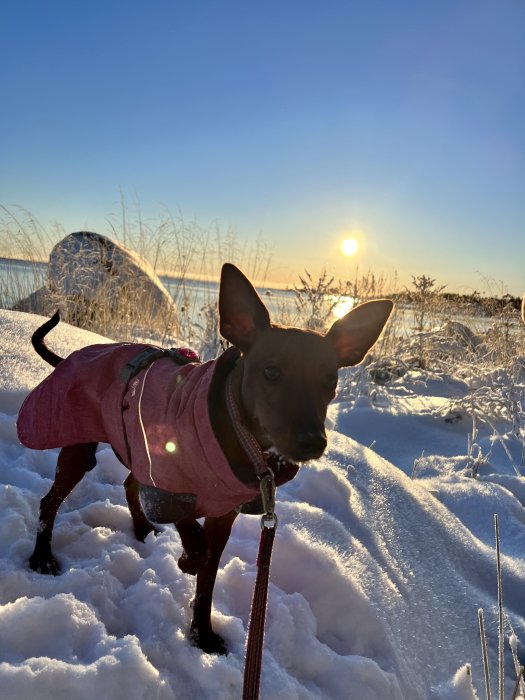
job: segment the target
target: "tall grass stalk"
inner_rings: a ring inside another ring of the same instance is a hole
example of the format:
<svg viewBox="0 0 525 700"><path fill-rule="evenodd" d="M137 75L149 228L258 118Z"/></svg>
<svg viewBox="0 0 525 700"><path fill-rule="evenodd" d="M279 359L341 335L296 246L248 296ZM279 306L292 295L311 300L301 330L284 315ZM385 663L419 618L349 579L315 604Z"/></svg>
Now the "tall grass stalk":
<svg viewBox="0 0 525 700"><path fill-rule="evenodd" d="M505 700L505 666L504 662L505 642L505 622L510 630L509 642L512 653L516 678L511 700L516 700L525 690L524 669L518 658L518 641L510 621L505 618L503 603L501 555L500 539L499 516L495 513L494 520L496 552L497 586L498 614L498 700ZM491 685L483 609L479 608L478 617L485 682L486 700L491 700Z"/></svg>
<svg viewBox="0 0 525 700"><path fill-rule="evenodd" d="M512 700L516 697L518 693L525 697L525 686L524 669L518 656L518 640L510 621L507 617L507 625L509 629L509 644L511 649L515 672L516 674L516 684L515 686Z"/></svg>
<svg viewBox="0 0 525 700"><path fill-rule="evenodd" d="M520 665L518 668L517 672L517 676L511 699L512 700L516 700L520 691L520 686L523 678L523 674L524 668Z"/></svg>
<svg viewBox="0 0 525 700"><path fill-rule="evenodd" d="M478 609L478 618L482 651L483 666L484 670L485 684L486 700L491 700L491 691L490 672L488 659L487 644L484 622L484 616L483 609Z"/></svg>
<svg viewBox="0 0 525 700"><path fill-rule="evenodd" d="M502 580L500 544L499 516L495 513L494 518L496 549L497 577L498 603L498 647L499 651L498 656L499 680L499 700L504 700L505 691L504 690L504 618L503 603Z"/></svg>
<svg viewBox="0 0 525 700"><path fill-rule="evenodd" d="M107 287L103 284L91 294L89 301L76 298L64 298L59 281L52 290L48 284L46 263L53 247L68 234L59 226L43 227L34 216L24 209L0 205L0 255L11 259L28 261L23 275L19 264L5 265L0 283L0 307L34 311L34 299L17 306L17 302L26 299L37 290L46 288L49 293L37 295L39 313L48 314L61 307L63 318L117 340L149 340L169 344L182 341L197 348L202 345L208 349L218 346L218 336L211 338L218 326L213 317L216 312L216 294L203 283L218 278L222 262L227 260L238 264L255 280L262 282L268 273L271 250L260 238L253 244L240 242L235 231L231 228L223 229L216 223L208 227L173 216L164 208L154 220L145 219L138 199L129 204L121 192L121 212L108 220L109 230L100 233L122 244L141 259L148 261L158 275L170 278L169 291L174 303L174 311L155 319L154 306L137 283L119 285L109 278ZM79 255L77 270L81 277L89 276L90 264ZM203 281L199 297L191 291L189 280Z"/></svg>
<svg viewBox="0 0 525 700"><path fill-rule="evenodd" d="M489 321L482 310L489 306L474 306L444 298L433 280L424 276L414 278L412 307L406 297L395 293L397 281L369 272L362 275L357 267L349 279L336 281L324 271L318 278L308 273L301 275L295 289L297 305L294 314L292 302L274 321L324 330L335 320L339 302L353 304L393 294L397 297L396 311L365 364L350 376L366 391L366 382L380 383L387 392L389 381L395 381L411 370L447 373L459 379L468 379L468 396L451 400L450 410L461 410L488 424L483 418L511 420L514 434L519 437L525 432L525 361L518 359L525 356L525 325L516 309L496 304L497 313ZM149 336L156 342L171 343L173 339L172 327L181 329L178 339L197 347L201 344L209 348L216 346L216 293L211 289L204 301L191 292L190 276L202 280L217 278L222 262L229 261L238 264L251 279L265 284L273 251L260 237L254 244L243 243L231 227L223 228L215 221L205 227L163 208L153 220L146 218L138 200L127 202L121 192L121 211L108 219L109 230L101 232L124 244L151 263L158 275L167 275L171 281L169 291L174 301L176 318L166 318L163 326ZM27 210L0 206L0 255L34 262L47 260L51 249L66 233L58 224L45 228ZM152 331L150 316L143 299L137 304L138 294L130 294L130 304L122 303L121 317L109 319L94 329L115 339L147 338L148 331ZM46 272L42 267L32 266L34 279L22 278L15 269L2 276L0 283L0 305L8 307L13 300L22 298L44 285ZM414 304L418 314L415 325L424 330L415 332L413 320ZM346 392L351 398L356 392ZM462 326L464 333L456 332Z"/></svg>

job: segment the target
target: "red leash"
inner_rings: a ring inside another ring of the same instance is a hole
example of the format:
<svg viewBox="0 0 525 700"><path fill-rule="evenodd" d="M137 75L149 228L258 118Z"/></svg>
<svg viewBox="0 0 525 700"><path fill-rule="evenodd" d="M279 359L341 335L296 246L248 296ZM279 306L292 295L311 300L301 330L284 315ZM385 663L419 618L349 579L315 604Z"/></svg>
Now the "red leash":
<svg viewBox="0 0 525 700"><path fill-rule="evenodd" d="M277 518L274 512L275 500L275 484L273 475L271 471L261 479L261 491L265 513L262 518L261 525L262 529L257 562L258 569L254 591L248 631L245 666L242 700L258 700L261 670L262 666L262 656L269 576L272 551L277 524Z"/></svg>
<svg viewBox="0 0 525 700"><path fill-rule="evenodd" d="M233 429L239 441L250 460L260 481L260 488L264 514L261 521L262 530L257 561L258 568L252 603L247 639L244 679L242 700L258 700L261 670L268 587L271 557L277 522L275 511L275 480L273 471L268 465L267 460L254 436L245 427L234 397L233 384L233 375L229 374L226 385L226 402Z"/></svg>

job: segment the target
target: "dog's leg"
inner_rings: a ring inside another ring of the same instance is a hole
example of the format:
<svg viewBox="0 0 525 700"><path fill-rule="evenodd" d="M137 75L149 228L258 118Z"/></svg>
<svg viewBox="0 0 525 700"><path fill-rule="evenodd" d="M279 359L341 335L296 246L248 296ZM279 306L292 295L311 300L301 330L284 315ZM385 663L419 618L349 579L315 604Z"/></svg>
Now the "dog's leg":
<svg viewBox="0 0 525 700"><path fill-rule="evenodd" d="M151 531L158 535L159 531L150 523L143 511L139 496L139 483L135 478L131 472L124 482L126 498L133 522L134 532L137 539L143 542L147 536Z"/></svg>
<svg viewBox="0 0 525 700"><path fill-rule="evenodd" d="M180 536L183 549L183 553L178 562L179 567L185 574L196 575L209 559L210 552L207 535L204 528L194 518L187 518L175 523Z"/></svg>
<svg viewBox="0 0 525 700"><path fill-rule="evenodd" d="M60 573L60 567L52 553L51 546L52 532L57 511L64 500L83 477L87 471L91 470L96 464L95 454L97 443L88 443L61 448L58 459L55 480L50 490L42 499L40 503L39 528L33 553L29 561L30 568L43 574L51 574L56 575Z"/></svg>
<svg viewBox="0 0 525 700"><path fill-rule="evenodd" d="M230 535L237 513L233 511L221 517L209 517L205 519L204 529L209 549L209 555L206 561L197 572L197 579L196 594L194 602L193 618L190 630L190 637L193 644L207 653L227 654L227 650L224 640L211 629L211 617L212 595L221 556Z"/></svg>

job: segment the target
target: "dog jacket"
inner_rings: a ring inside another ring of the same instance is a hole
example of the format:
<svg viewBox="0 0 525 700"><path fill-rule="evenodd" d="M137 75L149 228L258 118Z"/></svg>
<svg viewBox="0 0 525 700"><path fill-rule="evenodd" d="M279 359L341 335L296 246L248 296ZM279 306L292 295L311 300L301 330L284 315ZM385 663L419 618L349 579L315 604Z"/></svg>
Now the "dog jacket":
<svg viewBox="0 0 525 700"><path fill-rule="evenodd" d="M73 353L61 362L26 398L19 413L17 427L20 442L29 448L46 449L86 443L103 442L109 443L140 484L151 486L176 494L192 494L196 496L196 516L220 516L256 498L260 492L254 473L254 484L244 484L234 475L213 432L208 408L208 393L217 364L229 351L218 360L180 365L168 357L157 359L132 377L129 383L123 378L123 370L147 345L120 343L89 346Z"/></svg>

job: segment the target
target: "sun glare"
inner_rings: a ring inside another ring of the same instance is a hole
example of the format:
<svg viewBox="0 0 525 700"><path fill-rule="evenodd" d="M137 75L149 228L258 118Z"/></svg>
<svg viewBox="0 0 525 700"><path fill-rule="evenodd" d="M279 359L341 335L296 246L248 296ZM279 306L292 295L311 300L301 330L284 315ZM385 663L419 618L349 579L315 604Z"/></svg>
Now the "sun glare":
<svg viewBox="0 0 525 700"><path fill-rule="evenodd" d="M357 252L359 248L359 244L357 240L353 238L349 238L342 241L341 247L341 251L344 255L349 257L354 256Z"/></svg>
<svg viewBox="0 0 525 700"><path fill-rule="evenodd" d="M329 299L330 301L335 302L332 308L332 312L333 316L337 319L341 318L349 312L355 305L356 301L354 298L347 296L339 296L341 297L330 296Z"/></svg>

